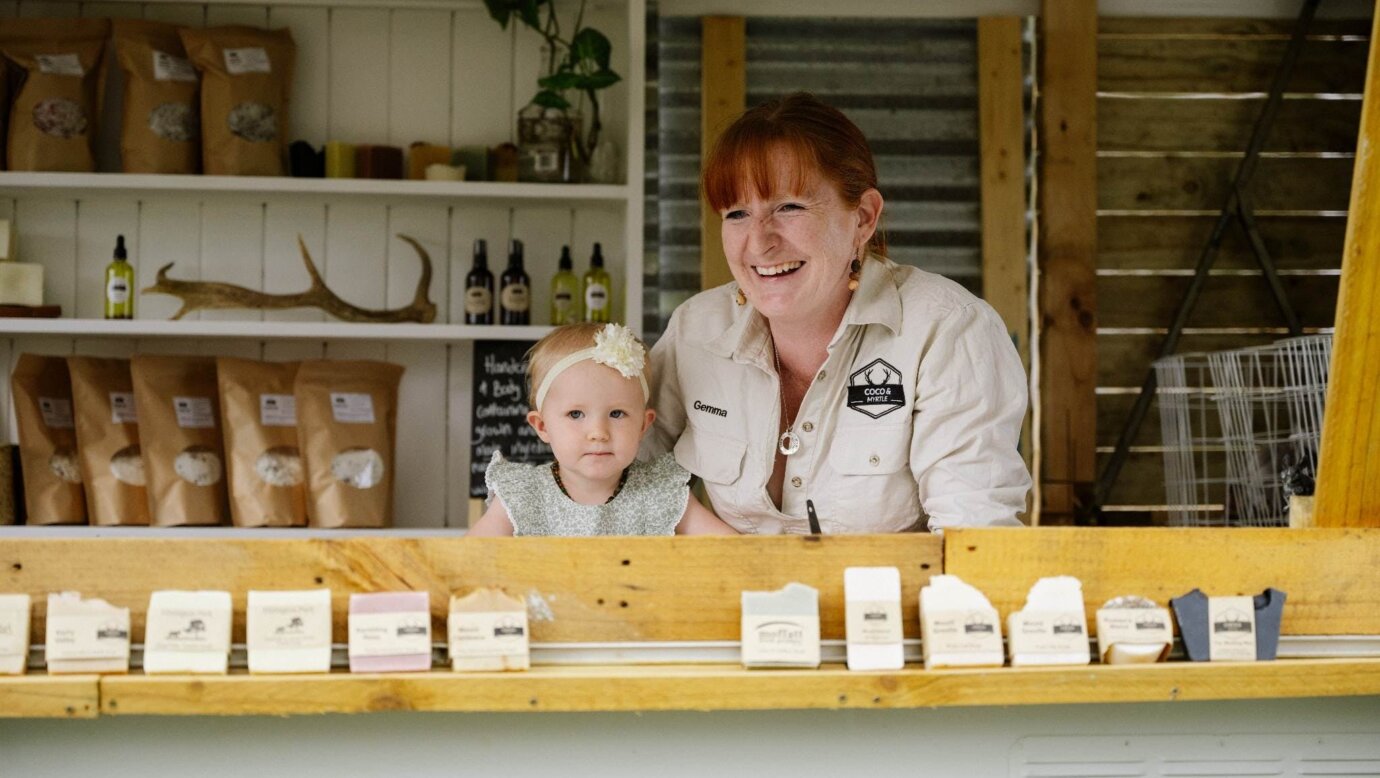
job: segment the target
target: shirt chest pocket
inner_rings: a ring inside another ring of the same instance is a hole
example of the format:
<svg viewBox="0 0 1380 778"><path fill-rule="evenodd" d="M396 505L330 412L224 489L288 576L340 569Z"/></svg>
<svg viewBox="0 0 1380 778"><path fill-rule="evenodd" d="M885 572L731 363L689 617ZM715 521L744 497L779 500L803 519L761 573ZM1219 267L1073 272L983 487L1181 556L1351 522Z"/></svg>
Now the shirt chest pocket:
<svg viewBox="0 0 1380 778"><path fill-rule="evenodd" d="M733 484L741 478L747 443L727 436L699 429L692 424L686 427L674 447L674 457L679 464L704 481L717 484Z"/></svg>
<svg viewBox="0 0 1380 778"><path fill-rule="evenodd" d="M841 475L850 476L889 475L895 473L908 464L911 439L909 426L892 426L888 427L851 429L843 427L837 429L829 453L829 461L831 468Z"/></svg>

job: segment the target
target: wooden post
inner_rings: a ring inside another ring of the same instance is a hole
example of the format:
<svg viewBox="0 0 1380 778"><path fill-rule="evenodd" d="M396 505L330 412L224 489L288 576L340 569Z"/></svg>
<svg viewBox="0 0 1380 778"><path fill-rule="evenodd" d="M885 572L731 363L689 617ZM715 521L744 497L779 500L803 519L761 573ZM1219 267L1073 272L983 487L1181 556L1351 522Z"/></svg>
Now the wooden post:
<svg viewBox="0 0 1380 778"><path fill-rule="evenodd" d="M1330 375L1322 435L1316 498L1315 524L1319 527L1380 527L1380 311L1380 74L1380 15L1376 16L1372 36L1346 233Z"/></svg>
<svg viewBox="0 0 1380 778"><path fill-rule="evenodd" d="M1097 188L1096 132L1097 0L1042 0L1042 18L1039 194L1041 219L1038 256L1039 268L1039 447L1036 459L1040 485L1041 522L1066 522L1076 516L1085 516L1092 505L1096 468L1096 342L1095 265Z"/></svg>
<svg viewBox="0 0 1380 778"><path fill-rule="evenodd" d="M1029 329L1029 270L1027 260L1022 43L1022 17L983 17L978 22L978 66L982 233L982 271L983 297L1003 319L1028 373L1030 366ZM1031 412L1027 412L1021 435L1021 448L1027 467L1031 467Z"/></svg>
<svg viewBox="0 0 1380 778"><path fill-rule="evenodd" d="M746 109L746 38L744 17L704 17L702 21L701 126L701 160L703 164L723 130ZM722 247L719 215L701 201L701 261L702 289L714 288L732 280Z"/></svg>

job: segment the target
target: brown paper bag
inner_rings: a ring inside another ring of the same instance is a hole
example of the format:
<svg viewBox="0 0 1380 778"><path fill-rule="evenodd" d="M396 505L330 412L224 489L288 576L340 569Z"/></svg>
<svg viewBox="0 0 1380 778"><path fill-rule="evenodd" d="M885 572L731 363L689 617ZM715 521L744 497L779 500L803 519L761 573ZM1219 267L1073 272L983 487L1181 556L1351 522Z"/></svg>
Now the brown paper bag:
<svg viewBox="0 0 1380 778"><path fill-rule="evenodd" d="M211 525L226 524L227 507L215 361L213 357L136 355L130 360L152 523L156 526Z"/></svg>
<svg viewBox="0 0 1380 778"><path fill-rule="evenodd" d="M285 174L284 158L289 129L289 96L293 75L295 46L289 29L269 30L234 26L205 29L185 29L179 30L189 57L202 74L201 110L204 172L208 174L276 176Z"/></svg>
<svg viewBox="0 0 1380 778"><path fill-rule="evenodd" d="M28 523L38 525L86 523L86 512L73 415L71 387L65 358L58 356L44 356L24 353L20 355L12 377L12 390L18 430Z"/></svg>
<svg viewBox="0 0 1380 778"><path fill-rule="evenodd" d="M395 455L395 438L398 389L404 368L395 364L367 361L316 361L301 362L295 384L299 440L308 477L308 516L312 527L391 527Z"/></svg>
<svg viewBox="0 0 1380 778"><path fill-rule="evenodd" d="M68 357L67 361L72 383L77 441L90 521L94 525L148 525L149 518L145 471L140 448L138 420L135 406L129 360L124 359L89 357Z"/></svg>
<svg viewBox="0 0 1380 778"><path fill-rule="evenodd" d="M201 166L199 84L197 72L188 59L176 26L155 21L116 19L113 23L117 63L125 74L121 143L122 170L127 173L193 174L199 172Z"/></svg>
<svg viewBox="0 0 1380 778"><path fill-rule="evenodd" d="M305 472L299 450L293 383L299 367L295 362L266 362L222 357L216 360L230 488L232 521L236 527L289 527L306 525Z"/></svg>
<svg viewBox="0 0 1380 778"><path fill-rule="evenodd" d="M106 40L111 26L107 19L0 19L0 49L8 63L6 68L22 78L22 84L11 95L7 149L9 170L88 172L96 170L95 142L104 92Z"/></svg>

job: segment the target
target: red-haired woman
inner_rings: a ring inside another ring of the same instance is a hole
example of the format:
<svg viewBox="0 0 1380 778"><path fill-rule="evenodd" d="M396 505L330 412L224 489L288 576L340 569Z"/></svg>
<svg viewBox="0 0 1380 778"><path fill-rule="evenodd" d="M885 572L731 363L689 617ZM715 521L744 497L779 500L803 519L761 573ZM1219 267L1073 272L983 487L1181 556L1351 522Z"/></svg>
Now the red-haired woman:
<svg viewBox="0 0 1380 778"><path fill-rule="evenodd" d="M1017 525L1031 480L1016 447L1027 401L1026 376L1003 324L992 309L951 280L888 260L880 222L884 206L870 149L860 130L840 112L808 94L794 94L747 111L720 138L703 169L706 200L722 217L722 242L735 282L697 295L677 309L652 353L656 423L642 444L644 456L672 450L681 464L702 479L717 515L743 533L888 532L966 526Z"/></svg>

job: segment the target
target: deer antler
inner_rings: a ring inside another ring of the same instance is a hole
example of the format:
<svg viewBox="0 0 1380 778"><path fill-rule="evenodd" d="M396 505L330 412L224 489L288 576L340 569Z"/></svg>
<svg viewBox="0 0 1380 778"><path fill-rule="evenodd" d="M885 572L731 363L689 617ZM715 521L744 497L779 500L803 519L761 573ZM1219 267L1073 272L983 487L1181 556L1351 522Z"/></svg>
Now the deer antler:
<svg viewBox="0 0 1380 778"><path fill-rule="evenodd" d="M428 252L412 237L400 234L398 238L411 245L420 258L422 269L413 301L405 307L385 310L366 309L347 303L327 288L300 235L298 241L302 258L311 281L310 287L305 291L292 294L272 294L222 282L177 280L168 278L167 273L174 263L167 264L158 271L155 283L142 292L168 294L182 299L182 307L171 318L176 320L195 310L240 308L271 310L301 307L317 307L344 321L384 323L409 322L431 323L436 317L436 305L429 300L429 288L432 276L432 265Z"/></svg>

